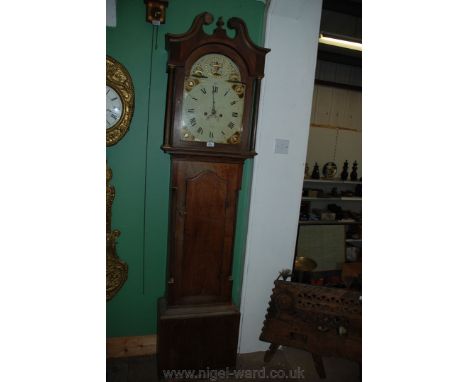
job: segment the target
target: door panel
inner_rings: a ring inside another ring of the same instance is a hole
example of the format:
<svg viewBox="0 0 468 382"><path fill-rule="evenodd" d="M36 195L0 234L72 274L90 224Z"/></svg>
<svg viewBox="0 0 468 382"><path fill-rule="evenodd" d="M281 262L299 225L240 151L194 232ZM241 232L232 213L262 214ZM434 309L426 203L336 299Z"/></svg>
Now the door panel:
<svg viewBox="0 0 468 382"><path fill-rule="evenodd" d="M171 228L174 233L174 239L171 243L170 276L174 282L169 285L169 304L191 304L230 301L231 294L231 272L237 198L242 172L242 163L224 163L197 161L190 161L173 157L173 191Z"/></svg>

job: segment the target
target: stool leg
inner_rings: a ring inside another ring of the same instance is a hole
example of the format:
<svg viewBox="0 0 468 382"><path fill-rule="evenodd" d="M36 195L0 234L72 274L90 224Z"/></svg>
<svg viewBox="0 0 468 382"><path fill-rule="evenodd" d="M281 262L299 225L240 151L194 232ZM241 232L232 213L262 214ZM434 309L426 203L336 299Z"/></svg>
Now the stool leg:
<svg viewBox="0 0 468 382"><path fill-rule="evenodd" d="M265 353L264 358L264 362L266 363L270 362L273 357L279 346L280 345L278 345L271 343L269 348Z"/></svg>
<svg viewBox="0 0 468 382"><path fill-rule="evenodd" d="M322 357L315 354L312 354L313 359L315 368L317 373L321 379L325 379L326 377L326 375L323 363Z"/></svg>

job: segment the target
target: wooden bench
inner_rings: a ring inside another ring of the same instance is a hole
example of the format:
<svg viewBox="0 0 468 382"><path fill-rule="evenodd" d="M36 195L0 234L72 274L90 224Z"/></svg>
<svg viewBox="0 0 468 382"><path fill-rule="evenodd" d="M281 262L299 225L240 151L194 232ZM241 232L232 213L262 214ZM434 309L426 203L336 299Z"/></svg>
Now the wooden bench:
<svg viewBox="0 0 468 382"><path fill-rule="evenodd" d="M265 362L269 362L280 345L288 346L305 350L311 353L318 375L322 378L326 377L322 359L322 356L333 356L346 358L360 363L362 358L361 343L362 328L361 323L361 293L342 288L333 288L276 280L260 339L271 344L264 358Z"/></svg>

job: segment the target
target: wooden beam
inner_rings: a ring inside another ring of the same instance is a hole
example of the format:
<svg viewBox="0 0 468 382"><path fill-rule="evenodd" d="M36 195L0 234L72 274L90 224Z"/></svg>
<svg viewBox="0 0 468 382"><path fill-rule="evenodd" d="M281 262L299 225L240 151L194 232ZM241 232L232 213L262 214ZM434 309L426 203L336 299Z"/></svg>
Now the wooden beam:
<svg viewBox="0 0 468 382"><path fill-rule="evenodd" d="M140 356L156 354L157 350L157 335L144 335L146 336L115 337L107 338L106 353L107 358L115 358Z"/></svg>

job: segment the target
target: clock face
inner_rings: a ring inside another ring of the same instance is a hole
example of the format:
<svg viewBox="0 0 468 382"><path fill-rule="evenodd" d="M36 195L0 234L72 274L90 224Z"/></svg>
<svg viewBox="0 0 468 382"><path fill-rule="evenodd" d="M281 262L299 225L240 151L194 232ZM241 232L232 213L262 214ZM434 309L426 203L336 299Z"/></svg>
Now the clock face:
<svg viewBox="0 0 468 382"><path fill-rule="evenodd" d="M122 100L119 94L111 87L107 85L106 92L106 129L111 128L117 124L121 118L123 113L123 107Z"/></svg>
<svg viewBox="0 0 468 382"><path fill-rule="evenodd" d="M245 85L242 81L239 69L231 59L221 54L208 54L203 56L194 63L189 74L185 79L184 87L182 113L182 123L181 140L186 141L192 141L228 144L239 144L241 139L244 104Z"/></svg>

